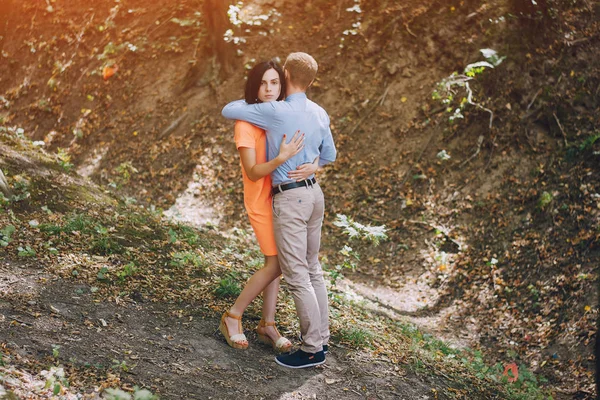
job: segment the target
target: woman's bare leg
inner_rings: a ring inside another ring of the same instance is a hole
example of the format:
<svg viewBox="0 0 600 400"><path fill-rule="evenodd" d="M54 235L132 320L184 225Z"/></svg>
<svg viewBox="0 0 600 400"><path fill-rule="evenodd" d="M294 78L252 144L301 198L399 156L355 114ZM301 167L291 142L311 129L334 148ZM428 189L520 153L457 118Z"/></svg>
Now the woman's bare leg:
<svg viewBox="0 0 600 400"><path fill-rule="evenodd" d="M262 292L265 291L265 298L262 303L267 303L266 298L269 298L267 310L270 314L265 314L265 307L263 304L263 315L265 321L273 321L274 317L277 298L277 292L279 289L279 279L281 272L276 256L265 256L265 263L263 267L252 275L229 312L234 315L241 316L250 303ZM241 333L237 332L238 326L238 320L231 318L226 318L226 323L228 331L232 334ZM266 333L271 337L268 330ZM268 320L265 318L272 318Z"/></svg>
<svg viewBox="0 0 600 400"><path fill-rule="evenodd" d="M263 291L263 298L262 317L265 322L274 322L275 320L276 307L280 285L281 276L279 276L269 284ZM273 326L265 326L260 330L269 336L273 341L277 341L278 337L277 332ZM274 256L274 260L267 260L267 262L275 262L279 268L278 258Z"/></svg>

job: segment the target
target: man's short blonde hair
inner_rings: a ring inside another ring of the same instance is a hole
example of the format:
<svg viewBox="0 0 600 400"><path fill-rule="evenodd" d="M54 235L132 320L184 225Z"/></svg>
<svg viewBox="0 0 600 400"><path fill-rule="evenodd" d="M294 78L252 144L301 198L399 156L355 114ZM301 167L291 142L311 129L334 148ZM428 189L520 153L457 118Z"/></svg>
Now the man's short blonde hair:
<svg viewBox="0 0 600 400"><path fill-rule="evenodd" d="M284 69L288 71L289 75L289 79L292 84L306 89L311 84L315 77L318 69L318 65L314 58L306 53L300 52L297 52L289 54L284 65Z"/></svg>

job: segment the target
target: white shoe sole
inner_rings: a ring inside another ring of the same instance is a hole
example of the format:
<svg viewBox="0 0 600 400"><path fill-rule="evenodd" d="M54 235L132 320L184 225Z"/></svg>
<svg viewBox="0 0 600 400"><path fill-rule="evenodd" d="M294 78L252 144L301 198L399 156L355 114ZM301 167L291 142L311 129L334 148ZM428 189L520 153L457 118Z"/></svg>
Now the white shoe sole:
<svg viewBox="0 0 600 400"><path fill-rule="evenodd" d="M307 364L299 366L293 366L280 362L276 357L275 359L276 363L280 365L288 368L297 369L307 368L316 366L321 365L325 363L325 360L321 361L322 362L317 362L309 364Z"/></svg>

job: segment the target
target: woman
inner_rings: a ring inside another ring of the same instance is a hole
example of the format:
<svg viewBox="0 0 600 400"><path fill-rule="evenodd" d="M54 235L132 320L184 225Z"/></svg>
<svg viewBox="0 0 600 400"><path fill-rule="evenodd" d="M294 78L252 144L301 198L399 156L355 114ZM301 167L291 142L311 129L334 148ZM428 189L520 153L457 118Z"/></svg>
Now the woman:
<svg viewBox="0 0 600 400"><path fill-rule="evenodd" d="M258 337L260 341L271 346L278 352L288 352L292 345L289 340L281 336L276 327L274 319L281 272L278 260L273 230L271 200L271 180L269 174L286 161L302 150L304 137L299 131L295 133L290 142L286 143L285 135L280 148L279 156L266 162L266 139L264 131L246 122L237 121L235 127L235 140L241 159L244 188L244 203L254 231L265 258L265 265L252 276L230 310L223 314L219 328L230 346L237 349L244 349L248 347L248 342L243 332L241 321L242 314L250 303L263 291L262 318L257 328ZM249 72L245 90L245 101L249 104L282 100L285 93L285 77L282 69L273 61L259 63ZM305 164L289 174L289 179L302 180L312 175L318 167L318 159L311 164Z"/></svg>

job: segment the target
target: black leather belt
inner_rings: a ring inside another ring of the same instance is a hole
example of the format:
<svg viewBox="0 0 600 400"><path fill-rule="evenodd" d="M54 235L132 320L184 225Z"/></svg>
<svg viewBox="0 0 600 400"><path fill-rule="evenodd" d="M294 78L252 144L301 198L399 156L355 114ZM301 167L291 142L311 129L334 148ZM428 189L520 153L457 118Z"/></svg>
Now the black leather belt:
<svg viewBox="0 0 600 400"><path fill-rule="evenodd" d="M281 192L292 189L300 187L312 186L316 183L316 179L313 177L312 179L302 180L304 181L294 182L290 183L276 186L272 188L272 194L273 196Z"/></svg>

